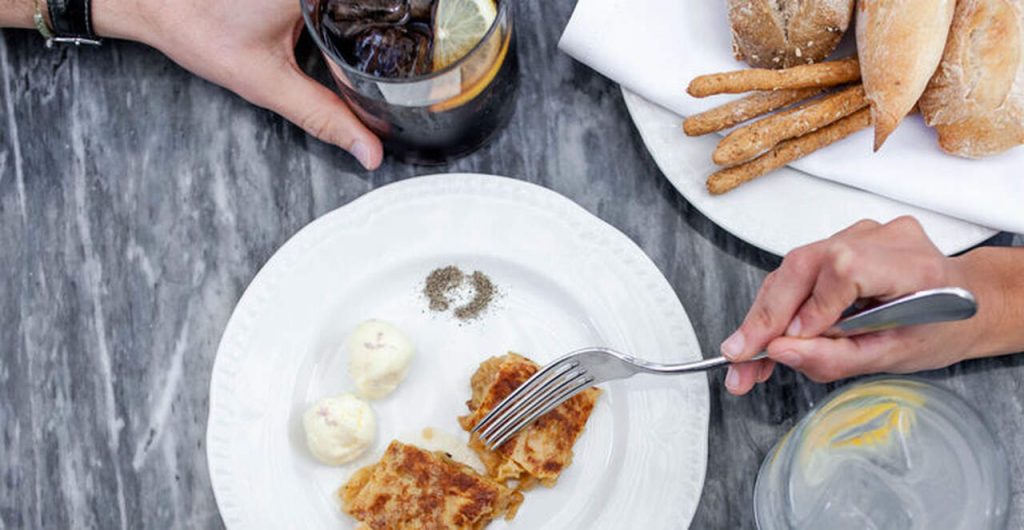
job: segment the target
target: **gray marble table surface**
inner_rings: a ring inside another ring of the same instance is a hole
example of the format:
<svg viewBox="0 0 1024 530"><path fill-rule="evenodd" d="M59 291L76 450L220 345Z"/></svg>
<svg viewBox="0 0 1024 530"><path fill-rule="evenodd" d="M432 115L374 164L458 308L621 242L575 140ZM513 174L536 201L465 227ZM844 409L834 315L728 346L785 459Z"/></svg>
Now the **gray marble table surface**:
<svg viewBox="0 0 1024 530"><path fill-rule="evenodd" d="M490 146L464 159L439 168L412 167L389 160L376 173L363 172L346 153L310 138L289 123L185 72L156 51L137 44L111 41L99 49L46 51L35 33L7 30L0 39L0 528L218 528L222 526L210 485L204 447L210 373L218 341L236 301L259 268L286 239L311 220L379 186L418 174L465 171L499 174L539 183L567 196L634 239L666 275L688 311L707 356L741 319L762 278L780 260L742 243L708 221L674 191L650 158L629 118L616 85L557 51L556 42L572 8L572 2L529 2L517 12L522 84L514 121ZM719 372L709 375L711 401L710 450L706 483L692 528L752 528L751 497L757 467L774 442L835 385L817 385L790 371L782 371L744 399L726 394ZM1012 477L1011 528L1024 528L1024 355L965 363L924 375L952 388L980 410L1009 454ZM298 54L308 69L324 77L319 58L305 42ZM990 244L1022 242L1003 234Z"/></svg>

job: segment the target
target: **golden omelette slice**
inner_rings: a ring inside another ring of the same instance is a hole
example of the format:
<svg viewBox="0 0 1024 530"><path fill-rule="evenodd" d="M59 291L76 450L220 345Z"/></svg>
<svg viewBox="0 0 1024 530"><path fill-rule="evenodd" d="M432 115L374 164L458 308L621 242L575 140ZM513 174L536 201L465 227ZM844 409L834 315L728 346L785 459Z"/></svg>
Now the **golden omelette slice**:
<svg viewBox="0 0 1024 530"><path fill-rule="evenodd" d="M503 483L509 480L517 481L517 490L530 489L538 482L546 486L553 486L564 469L572 462L574 445L584 428L600 393L597 388L589 388L564 403L528 426L495 451L487 450L475 435L469 444L478 454L488 470L488 474ZM467 403L471 413L459 418L459 423L469 432L489 411L539 369L536 363L518 354L509 353L483 362L471 379L472 397Z"/></svg>
<svg viewBox="0 0 1024 530"><path fill-rule="evenodd" d="M392 441L379 462L358 470L338 492L344 512L361 521L356 530L432 530L436 529L481 530L498 517L512 518L523 499L522 494L478 473L471 468L455 461L442 452L429 452L414 446Z"/></svg>

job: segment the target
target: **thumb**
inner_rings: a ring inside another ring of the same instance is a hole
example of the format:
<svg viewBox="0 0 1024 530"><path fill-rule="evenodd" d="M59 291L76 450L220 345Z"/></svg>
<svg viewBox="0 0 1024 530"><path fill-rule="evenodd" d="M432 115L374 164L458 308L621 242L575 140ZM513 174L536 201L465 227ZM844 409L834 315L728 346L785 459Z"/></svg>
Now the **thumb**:
<svg viewBox="0 0 1024 530"><path fill-rule="evenodd" d="M374 170L380 166L383 156L383 148L380 141L356 116L343 100L329 89L307 75L294 65L276 71L258 90L253 102L277 113L319 140L339 146L349 152L368 170Z"/></svg>
<svg viewBox="0 0 1024 530"><path fill-rule="evenodd" d="M862 374L884 371L886 367L885 361L894 344L891 333L881 332L850 338L826 338L822 337L806 338L780 337L775 339L767 345L766 350L771 359L800 371L816 382L830 382Z"/></svg>

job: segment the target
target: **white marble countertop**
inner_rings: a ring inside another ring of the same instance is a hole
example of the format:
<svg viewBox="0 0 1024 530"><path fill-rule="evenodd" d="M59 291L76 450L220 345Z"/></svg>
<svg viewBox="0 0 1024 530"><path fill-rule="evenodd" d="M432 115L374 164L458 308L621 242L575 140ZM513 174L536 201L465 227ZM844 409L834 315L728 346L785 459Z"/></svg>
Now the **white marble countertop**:
<svg viewBox="0 0 1024 530"><path fill-rule="evenodd" d="M617 86L556 50L557 38L572 8L571 2L532 2L518 11L522 87L514 122L487 149L439 168L410 167L388 160L378 172L364 173L345 153L310 138L285 121L187 73L150 48L114 41L98 49L45 51L37 34L7 30L0 35L0 418L0 528L217 528L222 525L210 486L204 447L210 371L218 340L237 299L261 265L293 233L313 219L381 185L413 175L453 171L493 173L536 182L564 194L632 237L665 273L689 312L707 356L740 320L763 277L779 260L748 246L711 224L675 193L649 157L626 112ZM752 528L751 498L756 471L767 450L796 420L835 385L818 385L783 369L771 382L743 399L725 394L719 373L709 375L712 413L707 481L693 528ZM1010 528L1024 528L1024 355L966 363L925 375L958 392L982 412L1010 457L1013 482ZM310 66L320 61L306 45L299 52ZM1008 244L1014 239L1004 234L995 243Z"/></svg>

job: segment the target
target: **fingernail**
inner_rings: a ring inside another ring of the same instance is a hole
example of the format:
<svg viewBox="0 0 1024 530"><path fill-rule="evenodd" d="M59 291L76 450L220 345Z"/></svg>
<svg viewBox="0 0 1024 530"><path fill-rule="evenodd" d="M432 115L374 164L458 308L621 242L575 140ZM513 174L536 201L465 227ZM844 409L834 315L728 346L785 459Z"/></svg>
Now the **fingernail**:
<svg viewBox="0 0 1024 530"><path fill-rule="evenodd" d="M802 325L801 318L797 315L791 322L786 331L786 335L792 337L798 337L800 333Z"/></svg>
<svg viewBox="0 0 1024 530"><path fill-rule="evenodd" d="M727 375L725 379L725 385L728 389L732 390L737 388L740 382L739 379L739 374L737 370L733 367L729 367L727 371Z"/></svg>
<svg viewBox="0 0 1024 530"><path fill-rule="evenodd" d="M742 333L738 330L737 330L721 344L720 348L723 355L730 359L734 359L742 354L745 344L745 339Z"/></svg>
<svg viewBox="0 0 1024 530"><path fill-rule="evenodd" d="M370 150L368 146L361 141L356 141L351 146L349 151L361 164L365 169L370 169Z"/></svg>
<svg viewBox="0 0 1024 530"><path fill-rule="evenodd" d="M772 358L778 362L793 368L798 368L802 362L802 358L797 352L790 350L785 350L772 356Z"/></svg>

